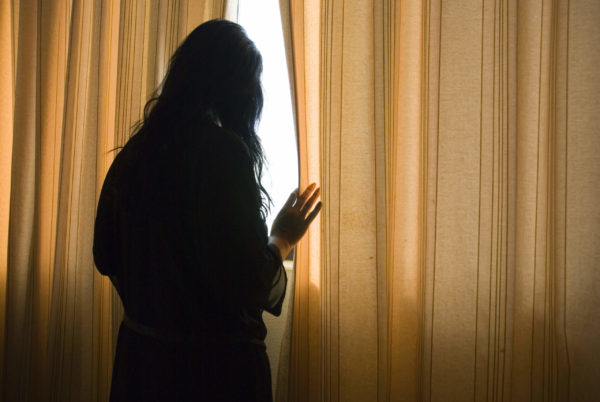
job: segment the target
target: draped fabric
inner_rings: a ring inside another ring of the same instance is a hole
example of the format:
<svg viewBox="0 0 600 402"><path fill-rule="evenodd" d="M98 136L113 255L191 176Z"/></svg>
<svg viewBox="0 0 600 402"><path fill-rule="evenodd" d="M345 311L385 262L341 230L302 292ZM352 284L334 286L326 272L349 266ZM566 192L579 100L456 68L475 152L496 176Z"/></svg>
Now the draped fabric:
<svg viewBox="0 0 600 402"><path fill-rule="evenodd" d="M203 21L231 14L237 3L220 0L154 1L98 0L16 1L0 1L0 142L0 338L0 393L2 401L102 401L108 399L116 335L122 316L120 301L108 280L100 276L93 267L92 254L93 226L98 195L107 170L115 156L114 148L125 143L131 133L132 126L141 116L144 104L162 79L170 56L185 35Z"/></svg>
<svg viewBox="0 0 600 402"><path fill-rule="evenodd" d="M600 272L599 268L600 246L600 92L600 3L594 0L292 0L281 10L289 38L296 106L301 187L315 180L322 186L323 210L298 246L288 381L279 383L278 400L303 401L526 401L591 401L600 399Z"/></svg>

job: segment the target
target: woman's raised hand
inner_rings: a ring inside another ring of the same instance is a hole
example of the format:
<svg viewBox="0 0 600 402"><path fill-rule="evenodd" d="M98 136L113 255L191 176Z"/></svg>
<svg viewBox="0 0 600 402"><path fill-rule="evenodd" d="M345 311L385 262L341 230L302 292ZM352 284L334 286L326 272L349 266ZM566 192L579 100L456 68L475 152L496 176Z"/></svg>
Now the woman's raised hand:
<svg viewBox="0 0 600 402"><path fill-rule="evenodd" d="M287 254L293 248L306 232L310 224L318 214L322 206L321 202L316 203L320 192L320 188L316 187L316 183L311 183L300 196L297 189L292 193L276 217L272 225L270 236L271 236L271 242L276 244L279 248L283 259Z"/></svg>

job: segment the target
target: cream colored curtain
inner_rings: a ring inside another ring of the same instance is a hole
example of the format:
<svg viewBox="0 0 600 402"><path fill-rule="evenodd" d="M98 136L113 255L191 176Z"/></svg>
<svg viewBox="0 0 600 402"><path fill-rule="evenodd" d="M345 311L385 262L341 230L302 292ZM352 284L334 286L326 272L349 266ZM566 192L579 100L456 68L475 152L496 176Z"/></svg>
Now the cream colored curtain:
<svg viewBox="0 0 600 402"><path fill-rule="evenodd" d="M131 126L140 118L144 104L163 76L169 57L186 34L203 21L225 15L226 7L224 0L135 1L113 0L7 1L0 2L0 220L0 393L2 401L102 401L108 399L115 340L122 313L120 302L109 281L94 270L91 251L96 202L106 172L115 154L111 150L125 142L131 133Z"/></svg>
<svg viewBox="0 0 600 402"><path fill-rule="evenodd" d="M298 248L289 381L289 389L279 389L278 400L303 401L600 401L600 112L600 2L593 0L291 0L283 14L291 37L302 187L315 180L322 185L323 210Z"/></svg>

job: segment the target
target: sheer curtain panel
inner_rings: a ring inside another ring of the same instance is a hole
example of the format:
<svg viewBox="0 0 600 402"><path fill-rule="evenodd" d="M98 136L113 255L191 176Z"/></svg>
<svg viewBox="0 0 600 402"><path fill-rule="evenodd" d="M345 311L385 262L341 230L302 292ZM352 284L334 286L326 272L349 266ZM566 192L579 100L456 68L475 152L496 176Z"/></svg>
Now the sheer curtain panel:
<svg viewBox="0 0 600 402"><path fill-rule="evenodd" d="M289 32L297 117L301 187L315 180L322 186L323 210L298 248L288 388L278 388L279 401L592 401L600 399L600 202L600 77L600 3L594 0L289 0L283 18Z"/></svg>

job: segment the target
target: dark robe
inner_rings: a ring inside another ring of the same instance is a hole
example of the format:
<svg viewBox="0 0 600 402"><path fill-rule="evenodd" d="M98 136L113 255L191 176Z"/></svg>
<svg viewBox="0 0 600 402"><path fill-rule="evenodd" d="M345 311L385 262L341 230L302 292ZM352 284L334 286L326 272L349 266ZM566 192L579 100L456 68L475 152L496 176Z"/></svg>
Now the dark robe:
<svg viewBox="0 0 600 402"><path fill-rule="evenodd" d="M143 130L132 138L116 157L106 177L99 200L95 227L93 253L97 269L109 277L120 295L125 311L125 318L119 330L111 389L111 401L271 401L271 376L264 343L266 328L262 319L263 310L280 315L287 280L278 249L268 243L267 227L260 214L260 195L247 148L241 138L205 120L198 129L192 130L173 128L173 133L151 135Z"/></svg>

